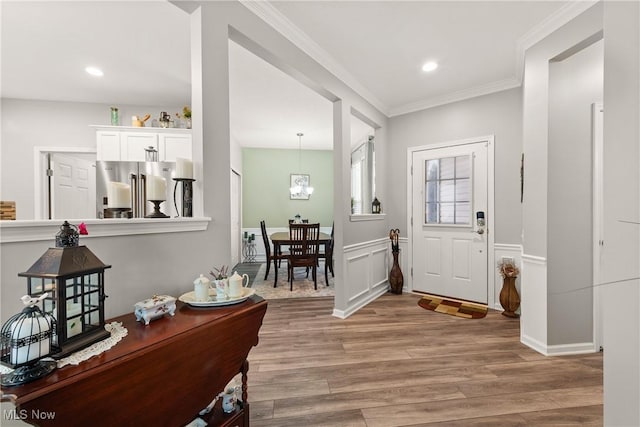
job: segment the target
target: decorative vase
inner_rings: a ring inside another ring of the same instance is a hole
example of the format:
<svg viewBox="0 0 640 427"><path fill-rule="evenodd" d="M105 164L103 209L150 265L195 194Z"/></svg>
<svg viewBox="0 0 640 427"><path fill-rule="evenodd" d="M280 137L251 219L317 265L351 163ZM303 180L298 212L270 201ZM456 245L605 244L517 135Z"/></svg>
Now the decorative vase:
<svg viewBox="0 0 640 427"><path fill-rule="evenodd" d="M392 251L393 257L393 265L391 270L389 274L389 278L390 288L391 292L395 294L402 294L403 282L403 275L398 262L398 258L399 250Z"/></svg>
<svg viewBox="0 0 640 427"><path fill-rule="evenodd" d="M503 286L500 293L499 299L501 304L504 310L501 314L507 317L516 318L520 315L514 312L519 308L520 304L520 297L515 286L516 277L505 277L503 280Z"/></svg>

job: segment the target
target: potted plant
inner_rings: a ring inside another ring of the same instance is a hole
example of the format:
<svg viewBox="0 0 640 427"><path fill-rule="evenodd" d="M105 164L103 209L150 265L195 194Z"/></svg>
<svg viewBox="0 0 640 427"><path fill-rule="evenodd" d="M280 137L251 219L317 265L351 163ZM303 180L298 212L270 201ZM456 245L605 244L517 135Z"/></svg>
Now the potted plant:
<svg viewBox="0 0 640 427"><path fill-rule="evenodd" d="M520 315L514 312L520 307L520 297L515 286L515 281L520 271L513 261L504 259L498 263L498 270L503 279L503 286L499 295L500 302L504 310L501 314L507 317L516 318Z"/></svg>
<svg viewBox="0 0 640 427"><path fill-rule="evenodd" d="M183 110L183 117L185 118L186 126L187 129L191 129L191 122L192 112L190 107L188 106L184 106L182 112Z"/></svg>

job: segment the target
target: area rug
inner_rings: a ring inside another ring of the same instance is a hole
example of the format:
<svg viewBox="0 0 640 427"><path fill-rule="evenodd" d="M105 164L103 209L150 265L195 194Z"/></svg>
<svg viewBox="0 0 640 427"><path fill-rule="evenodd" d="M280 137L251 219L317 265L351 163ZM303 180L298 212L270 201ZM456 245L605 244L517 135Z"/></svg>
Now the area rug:
<svg viewBox="0 0 640 427"><path fill-rule="evenodd" d="M287 279L287 271L286 264L284 261L278 272L278 284L274 289L274 269L272 264L267 280L263 280L267 265L263 263L257 273L256 277L251 286L252 288L256 289L256 293L266 299L302 298L334 296L335 294L333 278L329 272L329 286L326 286L324 274L324 264L321 262L317 272L317 290L315 290L313 280L310 273L307 279L305 268L298 268L294 270L293 292L290 289L290 285Z"/></svg>
<svg viewBox="0 0 640 427"><path fill-rule="evenodd" d="M473 319L482 318L486 316L488 309L486 305L463 301L459 300L449 299L437 296L430 295L426 295L417 302L419 306L425 309L458 317Z"/></svg>

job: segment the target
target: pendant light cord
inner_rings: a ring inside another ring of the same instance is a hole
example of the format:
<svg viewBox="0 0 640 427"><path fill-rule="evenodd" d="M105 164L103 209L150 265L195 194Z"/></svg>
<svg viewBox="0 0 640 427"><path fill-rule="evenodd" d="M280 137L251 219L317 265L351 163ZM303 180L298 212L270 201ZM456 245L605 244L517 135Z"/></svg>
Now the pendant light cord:
<svg viewBox="0 0 640 427"><path fill-rule="evenodd" d="M298 173L301 173L301 138L303 135L303 133L297 133L297 135L299 138L299 166Z"/></svg>

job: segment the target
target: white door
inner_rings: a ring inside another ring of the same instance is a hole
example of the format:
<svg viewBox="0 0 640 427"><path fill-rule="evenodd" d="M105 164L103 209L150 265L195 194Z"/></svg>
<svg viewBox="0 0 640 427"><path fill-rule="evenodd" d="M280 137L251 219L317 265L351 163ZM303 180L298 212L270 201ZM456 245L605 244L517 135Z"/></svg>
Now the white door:
<svg viewBox="0 0 640 427"><path fill-rule="evenodd" d="M488 283L487 260L488 248L487 229L488 207L488 141L417 151L412 154L412 198L413 290L443 296L484 303L488 303Z"/></svg>
<svg viewBox="0 0 640 427"><path fill-rule="evenodd" d="M52 219L80 219L96 217L96 201L95 164L91 161L66 155L54 153L51 157L51 165L53 172L51 199L52 207Z"/></svg>
<svg viewBox="0 0 640 427"><path fill-rule="evenodd" d="M231 265L233 266L242 261L241 260L240 254L241 248L240 240L241 236L241 178L239 174L232 170L231 173L231 204L230 202L231 210Z"/></svg>

